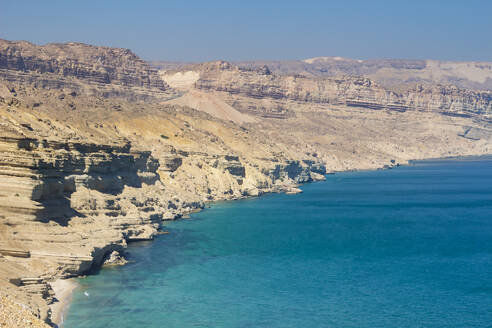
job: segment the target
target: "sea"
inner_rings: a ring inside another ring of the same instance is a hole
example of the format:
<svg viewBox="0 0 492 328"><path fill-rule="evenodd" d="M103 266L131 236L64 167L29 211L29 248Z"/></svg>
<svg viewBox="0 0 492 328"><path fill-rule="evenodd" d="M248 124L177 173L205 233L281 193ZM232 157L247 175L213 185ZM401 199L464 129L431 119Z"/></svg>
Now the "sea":
<svg viewBox="0 0 492 328"><path fill-rule="evenodd" d="M94 274L80 279L64 321L63 328L158 327L225 327L313 328L323 327L492 327L492 157L417 161L391 170L347 172L327 175L326 181L302 185L302 195L270 194L257 198L215 203L190 218L167 223L164 227L169 233L157 237L154 241L133 243L128 248L129 264L121 267L105 268Z"/></svg>

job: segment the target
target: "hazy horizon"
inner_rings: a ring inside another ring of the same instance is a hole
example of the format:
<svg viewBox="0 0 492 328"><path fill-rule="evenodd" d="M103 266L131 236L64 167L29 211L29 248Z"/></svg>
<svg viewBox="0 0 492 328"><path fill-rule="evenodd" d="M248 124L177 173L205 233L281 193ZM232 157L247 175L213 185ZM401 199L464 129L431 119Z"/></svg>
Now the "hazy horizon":
<svg viewBox="0 0 492 328"><path fill-rule="evenodd" d="M353 59L425 59L451 61L492 61L492 20L488 19L492 8L492 2L475 0L464 3L460 1L413 1L409 3L396 3L388 1L352 1L345 3L326 1L288 1L264 3L254 0L248 2L217 0L204 3L197 1L167 1L163 2L152 0L136 3L128 1L109 1L99 2L91 0L81 3L58 1L47 2L25 1L0 4L0 38L11 40L25 40L36 44L78 42L96 45L128 48L144 59L150 61L198 62L216 60L239 61L262 60L296 60L317 57L341 57Z"/></svg>

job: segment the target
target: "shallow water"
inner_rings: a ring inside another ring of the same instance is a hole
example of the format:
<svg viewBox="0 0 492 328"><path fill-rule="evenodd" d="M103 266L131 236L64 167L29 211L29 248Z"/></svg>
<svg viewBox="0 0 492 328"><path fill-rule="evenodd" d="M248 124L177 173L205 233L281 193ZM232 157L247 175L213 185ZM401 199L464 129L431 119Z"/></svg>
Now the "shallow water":
<svg viewBox="0 0 492 328"><path fill-rule="evenodd" d="M344 173L328 176L327 181L303 186L304 193L297 195L274 194L255 199L218 203L186 220L171 222L166 228L171 234L159 236L154 242L132 244L128 251L133 262L125 267L103 270L97 275L79 280L81 286L75 293L65 324L65 328L133 327L492 327L492 158L476 160L425 161L393 170Z"/></svg>

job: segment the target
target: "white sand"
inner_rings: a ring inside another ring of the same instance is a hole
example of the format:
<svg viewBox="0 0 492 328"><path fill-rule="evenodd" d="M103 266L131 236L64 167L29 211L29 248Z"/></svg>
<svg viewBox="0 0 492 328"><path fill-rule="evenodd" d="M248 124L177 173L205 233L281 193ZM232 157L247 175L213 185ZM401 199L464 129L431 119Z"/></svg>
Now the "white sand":
<svg viewBox="0 0 492 328"><path fill-rule="evenodd" d="M77 282L73 279L59 279L54 282L50 283L55 293L57 301L50 305L50 308L52 312L51 317L53 322L58 325L59 328L63 326L64 317L69 306L71 301L72 295L73 290L78 287Z"/></svg>

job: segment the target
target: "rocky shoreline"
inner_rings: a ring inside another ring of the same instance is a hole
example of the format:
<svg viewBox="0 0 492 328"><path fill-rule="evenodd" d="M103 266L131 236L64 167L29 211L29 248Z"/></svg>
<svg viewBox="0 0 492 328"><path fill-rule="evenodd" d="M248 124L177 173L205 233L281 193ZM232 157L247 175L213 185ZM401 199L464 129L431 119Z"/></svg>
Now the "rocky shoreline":
<svg viewBox="0 0 492 328"><path fill-rule="evenodd" d="M461 89L454 86L413 86L393 91L365 77L346 76L325 78L273 74L268 68L244 69L223 61L179 67L176 71L157 70L128 50L72 43L37 46L30 43L0 40L0 296L8 298L0 313L14 302L37 318L50 324L60 319L60 309L50 310L49 306L66 297L55 292L61 280L85 274L108 260L116 263L129 242L153 239L163 221L177 219L202 208L209 202L259 196L268 192L298 193L297 185L322 179L326 173L352 170L389 168L420 159L492 154L491 92Z"/></svg>
<svg viewBox="0 0 492 328"><path fill-rule="evenodd" d="M205 202L198 199L206 195L192 194L193 199L181 198L179 192L165 193L160 176L156 174L158 166L148 152L131 151L130 147L108 147L91 144L68 144L40 141L35 138L4 138L2 146L4 171L0 172L0 183L6 192L15 191L16 208L12 209L8 203L1 203L5 214L15 211L16 215L9 214L10 223L4 227L2 233L12 238L2 240L0 251L2 255L1 261L13 266L12 271L5 274L10 283L26 291L28 297L25 301L31 309L38 308L38 315L55 324L61 321L61 314L66 305L65 289L58 287L62 280L52 283L53 279L69 278L84 274L98 267L108 260L114 261L130 241L150 240L159 233L160 221L180 218L205 206ZM273 186L268 185L260 190L253 192L247 189L239 193L227 193L218 199L235 199L260 195L266 192L278 192L291 189L292 184L322 179L322 174L309 171L309 166L299 167L291 163L286 166L300 169L291 178ZM38 229L37 239L26 239L26 232L32 229ZM14 288L6 284L8 294L18 293ZM28 265L34 268L31 275L24 268ZM15 167L15 175L7 170ZM26 211L18 211L21 204ZM46 308L46 304L51 304L50 309ZM74 149L84 149L80 153ZM234 156L231 161L239 161ZM19 189L19 185L24 186L24 190ZM55 292L61 289L61 294Z"/></svg>
<svg viewBox="0 0 492 328"><path fill-rule="evenodd" d="M71 295L78 286L76 281L72 278L64 279L60 279L53 282L51 284L55 294L56 302L50 305L52 322L54 323L56 327L63 328L63 320L69 308L71 300ZM465 160L469 158L477 159L476 158L492 156L492 154L485 154L487 155L475 156L452 156L440 158L431 158L419 159L419 161L434 160ZM292 194L302 193L302 189L298 189L299 185L295 185L291 186L285 186L284 188L270 191L270 192ZM202 210L204 208L177 215L176 219L188 219L187 215L193 212L197 212ZM396 163L392 166L387 166L370 170L386 170L402 166L402 164ZM109 265L125 265L126 261L119 263L103 263L99 268ZM347 170L329 173L334 174L345 172L351 172L364 171L366 170L355 169L351 170ZM230 201L253 197L255 196L246 196L235 199L231 199ZM413 160L410 160L406 163L403 166L412 164ZM324 181L324 179L320 179L311 182ZM97 272L98 267L94 268Z"/></svg>
<svg viewBox="0 0 492 328"><path fill-rule="evenodd" d="M74 276L69 278L56 280L50 283L51 288L53 289L55 301L50 305L51 317L51 321L55 327L63 328L63 323L70 305L72 298L72 294L78 286L78 285L75 279L92 273L88 272L78 276ZM98 269L108 266L114 265L123 266L127 263L123 255L120 255L123 261L119 263L109 263L105 262L91 268L91 272L95 272L99 271ZM302 190L294 186L286 186L285 189L272 190L271 192L277 193L284 192L287 194L296 194L302 192ZM188 219L189 214L202 210L200 209L190 211L181 213L176 216L173 220ZM246 196L239 198L229 200L232 201L256 196ZM164 231L160 230L155 234L158 235ZM153 237L148 239L149 240L153 240ZM319 179L318 181L323 181L323 179Z"/></svg>

